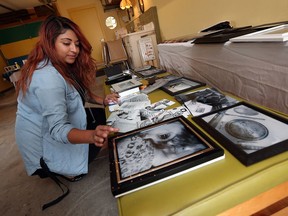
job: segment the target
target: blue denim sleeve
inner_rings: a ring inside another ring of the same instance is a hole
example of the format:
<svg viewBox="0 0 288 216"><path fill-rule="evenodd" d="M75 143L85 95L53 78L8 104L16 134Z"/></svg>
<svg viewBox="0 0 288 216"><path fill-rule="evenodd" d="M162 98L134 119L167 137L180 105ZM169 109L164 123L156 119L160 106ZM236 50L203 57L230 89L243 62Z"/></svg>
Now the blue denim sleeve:
<svg viewBox="0 0 288 216"><path fill-rule="evenodd" d="M74 127L69 120L69 113L68 115L69 106L73 106L73 103L77 102L74 100L67 101L68 87L67 83L59 73L55 73L51 72L41 73L42 71L39 74L35 73L33 77L33 85L35 88L35 94L39 101L41 108L44 121L48 121L43 123L43 130L49 131L51 137L56 140L63 143L70 143L67 136L70 130Z"/></svg>

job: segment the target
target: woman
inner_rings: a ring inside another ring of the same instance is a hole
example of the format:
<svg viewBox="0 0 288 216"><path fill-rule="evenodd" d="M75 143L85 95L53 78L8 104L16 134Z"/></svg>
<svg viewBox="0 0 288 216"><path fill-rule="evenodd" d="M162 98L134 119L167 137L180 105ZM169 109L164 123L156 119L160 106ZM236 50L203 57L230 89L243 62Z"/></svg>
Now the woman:
<svg viewBox="0 0 288 216"><path fill-rule="evenodd" d="M30 54L27 61L21 71L21 77L17 84L18 102L18 107L16 121L16 142L23 158L28 175L33 175L37 174L41 177L43 169L40 164L40 159L48 167L51 172L64 176L72 181L79 180L79 177L88 172L88 164L89 146L103 147L109 134L118 131L118 129L103 125L99 125L95 128L86 129L87 125L86 118L86 113L83 105L85 101L106 105L111 101L117 102L117 95L107 95L104 99L93 94L89 88L95 80L96 63L91 56L92 47L82 33L77 25L67 18L56 16L49 16L42 24L39 33L39 41ZM95 119L104 118L101 123L105 125L105 117L103 111L102 116L92 115Z"/></svg>

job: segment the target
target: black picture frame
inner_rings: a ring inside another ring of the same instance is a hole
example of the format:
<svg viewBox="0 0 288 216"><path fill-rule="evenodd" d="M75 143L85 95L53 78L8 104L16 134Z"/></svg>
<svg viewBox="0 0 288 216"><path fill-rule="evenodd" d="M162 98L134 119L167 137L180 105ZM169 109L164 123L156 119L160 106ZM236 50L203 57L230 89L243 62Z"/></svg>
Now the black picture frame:
<svg viewBox="0 0 288 216"><path fill-rule="evenodd" d="M185 104L185 105L190 111L193 116L195 116L203 114L208 112L212 112L239 102L239 100L226 95L217 89L212 87L212 88L208 87L206 88L201 88L201 89L190 92L185 92L181 94L175 95L175 99L181 104ZM211 106L211 110L206 110L205 107L206 105Z"/></svg>
<svg viewBox="0 0 288 216"><path fill-rule="evenodd" d="M285 117L268 110L249 103L244 101L222 109L195 117L191 119L209 134L220 144L224 147L245 166L249 166L286 151L288 150L288 119Z"/></svg>
<svg viewBox="0 0 288 216"><path fill-rule="evenodd" d="M145 78L151 77L156 75L161 74L166 72L166 70L159 68L157 68L153 66L151 66L151 68L145 70L137 71L134 72L138 77Z"/></svg>
<svg viewBox="0 0 288 216"><path fill-rule="evenodd" d="M224 158L224 150L198 128L185 118L181 116L135 130L109 138L109 150L111 189L112 193L116 198L138 190L155 184L168 179L220 160ZM170 144L168 149L163 147Z"/></svg>
<svg viewBox="0 0 288 216"><path fill-rule="evenodd" d="M170 81L166 84L160 88L160 89L164 91L170 95L174 96L190 90L198 88L206 85L205 83L201 82L191 79L183 77L182 78Z"/></svg>

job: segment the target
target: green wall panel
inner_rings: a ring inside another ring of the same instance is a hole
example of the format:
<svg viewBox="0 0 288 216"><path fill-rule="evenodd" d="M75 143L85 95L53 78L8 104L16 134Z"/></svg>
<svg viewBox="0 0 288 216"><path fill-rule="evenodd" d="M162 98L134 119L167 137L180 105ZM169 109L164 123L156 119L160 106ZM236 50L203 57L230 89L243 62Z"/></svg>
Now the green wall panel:
<svg viewBox="0 0 288 216"><path fill-rule="evenodd" d="M0 45L6 44L31 38L36 37L38 36L38 32L41 24L43 22L39 21L41 22L37 22L26 24L21 25L14 27L4 29L0 29Z"/></svg>

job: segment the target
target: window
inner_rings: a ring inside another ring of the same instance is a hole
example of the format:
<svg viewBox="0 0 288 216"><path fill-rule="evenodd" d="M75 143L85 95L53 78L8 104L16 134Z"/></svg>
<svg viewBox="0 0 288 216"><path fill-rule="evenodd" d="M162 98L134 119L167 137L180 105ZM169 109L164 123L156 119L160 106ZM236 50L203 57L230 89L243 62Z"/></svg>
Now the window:
<svg viewBox="0 0 288 216"><path fill-rule="evenodd" d="M113 29L117 26L117 22L115 18L111 16L109 18L108 16L105 23L106 25L109 29Z"/></svg>

